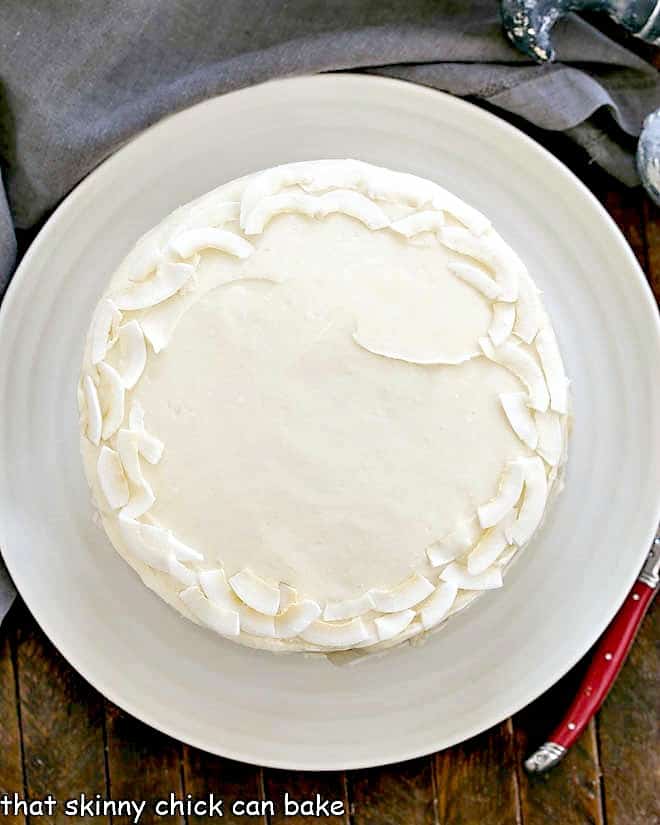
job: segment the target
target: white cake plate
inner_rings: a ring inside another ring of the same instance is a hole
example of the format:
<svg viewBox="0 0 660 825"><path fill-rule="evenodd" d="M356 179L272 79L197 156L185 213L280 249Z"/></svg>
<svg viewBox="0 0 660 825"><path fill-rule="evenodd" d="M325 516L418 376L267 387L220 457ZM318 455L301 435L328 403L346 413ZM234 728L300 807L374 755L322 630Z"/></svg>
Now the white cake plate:
<svg viewBox="0 0 660 825"><path fill-rule="evenodd" d="M152 726L203 749L240 760L285 768L328 769L364 767L405 759L458 743L500 721L540 695L586 652L619 607L639 570L660 517L660 327L653 299L629 247L601 206L565 167L521 132L470 104L412 84L367 76L327 75L274 82L212 99L158 123L102 164L61 205L36 239L17 272L0 313L0 543L13 578L40 625L69 662L109 699ZM242 648L186 622L145 588L91 521L91 509L79 458L75 390L83 338L92 308L114 268L139 235L179 205L229 179L284 161L349 156L431 177L486 213L524 259L545 295L574 384L575 420L566 488L544 530L507 576L504 590L489 593L418 649L406 647L355 666L340 667L292 656L279 657Z"/></svg>

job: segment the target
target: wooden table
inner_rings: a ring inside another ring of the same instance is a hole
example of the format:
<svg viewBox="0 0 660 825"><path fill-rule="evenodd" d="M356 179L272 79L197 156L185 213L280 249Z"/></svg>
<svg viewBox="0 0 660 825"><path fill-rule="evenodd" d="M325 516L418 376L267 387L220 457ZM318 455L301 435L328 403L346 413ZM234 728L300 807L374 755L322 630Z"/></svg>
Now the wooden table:
<svg viewBox="0 0 660 825"><path fill-rule="evenodd" d="M91 688L66 662L40 630L25 606L19 600L0 629L0 797L6 792L36 799L52 793L60 802L79 795L156 800L174 794L204 799L211 791L227 801L223 820L199 816L159 818L149 809L139 821L200 825L209 822L317 823L323 820L305 817L235 816L227 809L235 799L271 799L278 805L286 789L294 799L311 798L315 794L344 801L346 813L332 820L354 825L403 825L422 823L441 825L536 825L540 823L612 825L657 825L660 821L658 782L660 771L657 698L660 673L660 607L650 611L629 659L602 710L562 763L547 776L530 778L522 768L522 758L545 738L572 696L585 663L579 665L546 694L518 714L477 737L451 749L405 763L374 769L320 774L263 769L215 757L168 738L130 717ZM525 128L579 174L604 204L627 237L660 300L660 213L639 190L627 190L586 162L586 157L562 136L551 136ZM128 817L65 818L61 810L50 818L0 817L7 825L88 822L98 825L122 825Z"/></svg>

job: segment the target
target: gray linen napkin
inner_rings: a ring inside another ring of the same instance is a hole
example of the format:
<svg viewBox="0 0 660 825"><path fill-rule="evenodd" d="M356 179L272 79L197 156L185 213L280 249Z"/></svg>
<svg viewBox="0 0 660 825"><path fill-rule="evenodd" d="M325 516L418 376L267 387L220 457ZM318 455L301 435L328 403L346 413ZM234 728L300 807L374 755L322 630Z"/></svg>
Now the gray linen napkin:
<svg viewBox="0 0 660 825"><path fill-rule="evenodd" d="M10 278L15 262L14 228L31 228L88 172L133 135L164 116L211 96L277 77L332 70L359 69L411 81L484 102L545 129L564 132L585 148L595 162L630 186L638 182L632 155L644 116L660 105L660 86L656 69L573 15L556 26L557 63L537 67L517 52L502 34L495 0L182 0L49 0L3 0L0 9L0 156L6 192L0 187L0 296ZM0 621L6 610L11 586L0 568Z"/></svg>

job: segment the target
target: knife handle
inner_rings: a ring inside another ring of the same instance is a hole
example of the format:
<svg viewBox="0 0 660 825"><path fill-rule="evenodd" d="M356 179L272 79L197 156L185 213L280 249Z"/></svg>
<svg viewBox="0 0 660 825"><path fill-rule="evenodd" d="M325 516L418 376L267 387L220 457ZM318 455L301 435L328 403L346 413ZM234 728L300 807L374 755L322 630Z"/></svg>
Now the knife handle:
<svg viewBox="0 0 660 825"><path fill-rule="evenodd" d="M524 764L530 772L541 772L555 765L575 742L604 701L626 658L638 629L657 589L644 582L641 577L635 583L622 606L600 640L595 650L590 664L574 700L567 711L562 721L555 729L547 741Z"/></svg>

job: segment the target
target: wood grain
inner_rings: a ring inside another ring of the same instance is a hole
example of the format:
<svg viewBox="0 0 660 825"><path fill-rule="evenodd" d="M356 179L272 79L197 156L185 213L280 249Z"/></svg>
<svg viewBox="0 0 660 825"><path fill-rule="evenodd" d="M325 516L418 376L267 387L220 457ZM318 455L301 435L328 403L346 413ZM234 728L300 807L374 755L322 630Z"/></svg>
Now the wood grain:
<svg viewBox="0 0 660 825"><path fill-rule="evenodd" d="M83 793L88 797L106 793L103 733L103 699L66 662L42 633L24 606L16 604L17 618L16 655L26 788L29 799L42 799L51 793L61 802L54 816L45 816L36 820L41 825L71 825L72 819L64 816L63 803ZM83 817L74 821L104 825L111 825L105 817Z"/></svg>
<svg viewBox="0 0 660 825"><path fill-rule="evenodd" d="M660 731L658 721L658 675L660 671L660 608L657 603L649 612L627 660L599 715L599 737L604 789L605 811L609 825L657 825L660 821L660 796L658 792L658 780L660 776Z"/></svg>
<svg viewBox="0 0 660 825"><path fill-rule="evenodd" d="M232 808L235 802L241 800L260 800L264 798L263 790L262 769L257 767L215 756L185 745L183 751L183 778L185 790L197 799L208 799L210 793L222 797L225 801L223 824L232 825L245 822L252 823L267 823L267 818L262 815L242 815L239 810L233 813ZM188 825L208 825L219 822L206 816L194 815L188 818Z"/></svg>
<svg viewBox="0 0 660 825"><path fill-rule="evenodd" d="M480 735L452 748L436 754L435 765L439 820L442 825L467 825L471 823L486 823L490 825L515 825L519 817L518 778L514 758L513 732L510 722L504 722Z"/></svg>
<svg viewBox="0 0 660 825"><path fill-rule="evenodd" d="M434 825L438 825L437 802L433 772L433 757L424 757L406 762L367 770L352 771L347 773L351 820L354 825Z"/></svg>
<svg viewBox="0 0 660 825"><path fill-rule="evenodd" d="M22 762L22 751L16 687L16 676L13 658L13 645L10 638L14 633L14 611L5 621L5 625L0 634L0 799L6 794L11 798L15 794L24 797L24 782ZM9 825L25 825L25 816L19 815L2 816L2 821Z"/></svg>
<svg viewBox="0 0 660 825"><path fill-rule="evenodd" d="M276 814L270 818L272 825L283 823L294 825L318 825L319 819L311 814L307 805L302 809L304 813L293 814L293 807L289 816L285 816L284 801L286 793L293 802L314 801L317 794L322 799L342 803L343 810L341 814L323 818L324 822L349 824L349 807L346 778L344 772L320 773L283 771L270 769L264 771L264 787L266 798L274 801L277 807Z"/></svg>
<svg viewBox="0 0 660 825"><path fill-rule="evenodd" d="M114 799L147 800L148 806L140 820L140 825L166 822L175 825L185 825L185 816L162 817L155 813L154 806L160 800L167 800L172 792L181 801L184 797L182 778L181 744L137 720L110 703L106 702L107 765L110 796ZM131 817L113 817L113 825L128 825Z"/></svg>
<svg viewBox="0 0 660 825"><path fill-rule="evenodd" d="M660 303L660 208L652 203L649 198L644 199L644 234L647 259L646 264L646 270L647 278L658 302Z"/></svg>
<svg viewBox="0 0 660 825"><path fill-rule="evenodd" d="M577 691L588 661L587 657L544 695L514 717L513 722L515 749L515 763L518 768L520 795L521 821L526 825L544 825L553 821L565 825L604 825L599 761L595 721L591 722L580 739L569 751L562 761L548 774L531 776L520 768L525 757L543 742L560 718Z"/></svg>

